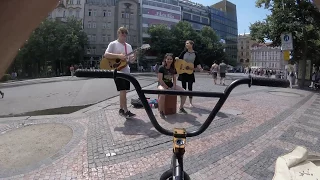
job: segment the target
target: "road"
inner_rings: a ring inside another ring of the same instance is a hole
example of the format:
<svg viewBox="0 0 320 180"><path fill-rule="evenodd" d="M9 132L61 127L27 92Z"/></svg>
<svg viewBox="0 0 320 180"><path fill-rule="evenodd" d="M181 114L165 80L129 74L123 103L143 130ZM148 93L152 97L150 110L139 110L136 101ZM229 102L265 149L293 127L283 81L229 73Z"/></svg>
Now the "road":
<svg viewBox="0 0 320 180"><path fill-rule="evenodd" d="M24 86L8 87L1 90L5 93L5 97L2 99L0 99L0 116L9 115L14 115L33 111L49 109L63 107L76 106L81 106L93 104L118 95L113 79L80 79L78 80L66 81L35 84L25 85ZM138 79L142 87L155 83L156 77L138 76ZM66 109L62 111L74 111L71 109ZM132 85L131 83L131 89L134 89ZM74 110L81 108L79 107Z"/></svg>
<svg viewBox="0 0 320 180"><path fill-rule="evenodd" d="M107 99L118 95L113 79L81 79L74 76L74 80L66 79L56 82L41 83L35 84L31 84L20 86L6 87L2 90L5 94L4 99L0 99L0 116L27 115L41 115L58 114L71 113L80 109L84 108L89 105L94 104ZM220 92L224 90L225 86L215 85L217 86L212 86L213 81L210 75L204 74L196 74L197 81L193 89L201 91L205 89L208 91L216 91ZM142 87L152 84L156 81L156 77L149 74L143 75L135 75ZM241 86L232 92L235 93L249 90L248 86ZM228 85L234 79L239 78L239 75L235 76L230 73L226 82ZM252 87L250 90L263 89L265 87ZM134 89L131 83L131 90ZM179 81L177 85L181 85ZM36 111L42 111L43 112L33 112Z"/></svg>

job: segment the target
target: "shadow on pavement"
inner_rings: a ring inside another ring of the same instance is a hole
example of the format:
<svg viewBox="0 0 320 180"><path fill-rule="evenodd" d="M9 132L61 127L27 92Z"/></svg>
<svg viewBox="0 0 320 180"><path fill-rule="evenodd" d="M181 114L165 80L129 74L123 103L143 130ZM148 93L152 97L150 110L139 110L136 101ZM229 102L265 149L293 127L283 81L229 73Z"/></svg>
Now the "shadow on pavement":
<svg viewBox="0 0 320 180"><path fill-rule="evenodd" d="M197 121L196 120L197 117L189 113L190 114L181 114L167 115L167 119L166 117L165 121L171 124L179 123L183 123L185 122L189 123L194 126L201 126L201 123Z"/></svg>
<svg viewBox="0 0 320 180"><path fill-rule="evenodd" d="M193 113L197 114L201 116L204 115L208 117L212 110L210 110L200 107L190 107L192 108L187 108L191 110L191 113ZM216 116L217 117L223 118L227 118L230 117L226 114L221 112L218 112Z"/></svg>
<svg viewBox="0 0 320 180"><path fill-rule="evenodd" d="M65 114L69 114L80 110L82 109L90 106L94 104L88 104L90 105L75 106L71 106L55 108L42 110L32 111L19 114L13 114L5 115L1 115L0 118L13 117L29 116L33 116L50 115Z"/></svg>
<svg viewBox="0 0 320 180"><path fill-rule="evenodd" d="M151 138L156 138L160 136L161 135L158 131L150 129L153 128L153 124L152 126L151 122L144 122L143 120L136 118L129 118L131 119L127 119L124 123L124 127L115 127L114 130L117 131L121 131L123 135L145 135Z"/></svg>

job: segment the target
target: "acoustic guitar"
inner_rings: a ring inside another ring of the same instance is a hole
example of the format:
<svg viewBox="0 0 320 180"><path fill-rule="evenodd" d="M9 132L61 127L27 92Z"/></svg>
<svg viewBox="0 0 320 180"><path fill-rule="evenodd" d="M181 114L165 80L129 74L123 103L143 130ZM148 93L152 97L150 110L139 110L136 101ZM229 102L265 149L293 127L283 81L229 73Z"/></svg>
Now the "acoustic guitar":
<svg viewBox="0 0 320 180"><path fill-rule="evenodd" d="M184 74L182 73L192 74L195 68L194 69L194 65L193 63L189 63L182 59L176 59L175 62L174 66L175 66L177 73L178 74Z"/></svg>
<svg viewBox="0 0 320 180"><path fill-rule="evenodd" d="M102 60L100 62L100 69L111 70L116 70L114 69L120 70L126 67L128 63L127 60L115 59L111 59L103 57L102 56ZM142 46L125 55L127 57L131 55L137 51L140 50L145 50L150 48L150 45L148 44L143 44Z"/></svg>

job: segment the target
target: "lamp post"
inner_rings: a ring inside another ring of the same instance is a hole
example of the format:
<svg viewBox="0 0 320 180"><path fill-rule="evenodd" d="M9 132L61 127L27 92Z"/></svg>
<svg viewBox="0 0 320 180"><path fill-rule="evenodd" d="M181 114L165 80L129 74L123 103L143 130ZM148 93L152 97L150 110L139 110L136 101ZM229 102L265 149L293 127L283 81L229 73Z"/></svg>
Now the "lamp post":
<svg viewBox="0 0 320 180"><path fill-rule="evenodd" d="M301 9L301 2L300 0L296 0L297 4L299 8L299 13L302 23L302 27L303 41L303 45L302 58L301 65L299 62L299 66L302 68L301 75L301 81L299 82L299 86L300 88L304 87L305 82L306 68L307 49L307 37L305 26L305 19Z"/></svg>

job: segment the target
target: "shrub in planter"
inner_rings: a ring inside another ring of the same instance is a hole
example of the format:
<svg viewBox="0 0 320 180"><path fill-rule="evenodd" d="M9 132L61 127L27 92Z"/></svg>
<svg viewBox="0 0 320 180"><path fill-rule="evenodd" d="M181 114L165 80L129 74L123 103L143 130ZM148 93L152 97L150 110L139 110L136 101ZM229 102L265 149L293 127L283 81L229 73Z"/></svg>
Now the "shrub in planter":
<svg viewBox="0 0 320 180"><path fill-rule="evenodd" d="M2 82L3 82L7 81L11 79L11 75L9 74L5 74L0 80Z"/></svg>

